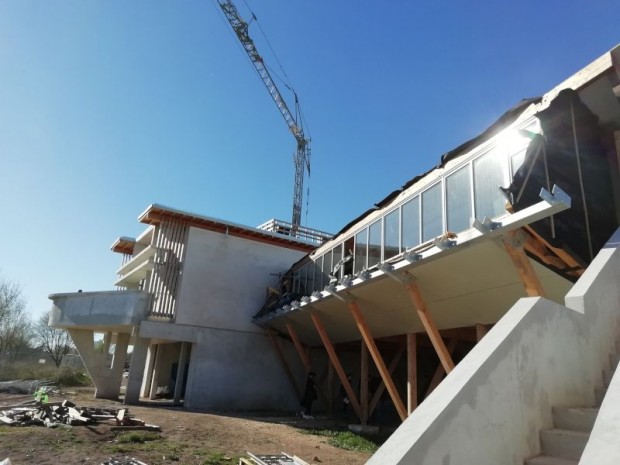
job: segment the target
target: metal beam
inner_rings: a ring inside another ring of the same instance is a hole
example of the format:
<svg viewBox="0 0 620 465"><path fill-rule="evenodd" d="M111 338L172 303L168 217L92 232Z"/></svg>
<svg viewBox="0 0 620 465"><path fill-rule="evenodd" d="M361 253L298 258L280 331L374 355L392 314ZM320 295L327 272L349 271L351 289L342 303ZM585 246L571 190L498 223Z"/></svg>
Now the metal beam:
<svg viewBox="0 0 620 465"><path fill-rule="evenodd" d="M428 310L417 285L415 282L411 282L405 286L420 318L422 323L441 362L447 374L450 373L454 367L454 363L450 355Z"/></svg>
<svg viewBox="0 0 620 465"><path fill-rule="evenodd" d="M362 415L361 408L354 391L350 383L340 362L333 345L319 316L313 312L310 315L319 335L328 354L331 362L348 396L352 406L355 412L361 421Z"/></svg>
<svg viewBox="0 0 620 465"><path fill-rule="evenodd" d="M353 300L346 303L347 304L356 324L381 376L388 391L401 420L405 420L407 416L407 411L393 381L393 380L384 362L356 301Z"/></svg>

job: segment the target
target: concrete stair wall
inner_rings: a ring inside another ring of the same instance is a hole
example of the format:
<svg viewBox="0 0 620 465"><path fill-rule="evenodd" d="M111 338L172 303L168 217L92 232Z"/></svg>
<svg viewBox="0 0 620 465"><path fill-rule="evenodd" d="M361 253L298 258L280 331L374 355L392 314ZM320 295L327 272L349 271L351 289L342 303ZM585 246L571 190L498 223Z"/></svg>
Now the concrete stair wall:
<svg viewBox="0 0 620 465"><path fill-rule="evenodd" d="M615 348L617 352L610 356L610 366L603 370L603 387L595 389L595 407L552 407L553 428L540 431L541 455L525 460L525 465L577 465L585 449L599 412L599 408L604 398L611 380L620 361L620 341L616 341Z"/></svg>

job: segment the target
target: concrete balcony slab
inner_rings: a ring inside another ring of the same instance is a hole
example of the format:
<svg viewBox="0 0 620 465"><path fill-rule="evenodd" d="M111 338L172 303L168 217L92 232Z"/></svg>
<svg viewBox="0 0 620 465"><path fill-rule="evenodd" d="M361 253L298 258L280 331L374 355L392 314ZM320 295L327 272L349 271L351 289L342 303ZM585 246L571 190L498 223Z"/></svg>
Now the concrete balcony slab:
<svg viewBox="0 0 620 465"><path fill-rule="evenodd" d="M54 294L48 296L53 302L49 325L54 327L66 329L86 329L96 331L110 331L124 333L131 333L133 327L139 324L146 316L150 304L151 294L140 290L126 290L122 291L85 292Z"/></svg>

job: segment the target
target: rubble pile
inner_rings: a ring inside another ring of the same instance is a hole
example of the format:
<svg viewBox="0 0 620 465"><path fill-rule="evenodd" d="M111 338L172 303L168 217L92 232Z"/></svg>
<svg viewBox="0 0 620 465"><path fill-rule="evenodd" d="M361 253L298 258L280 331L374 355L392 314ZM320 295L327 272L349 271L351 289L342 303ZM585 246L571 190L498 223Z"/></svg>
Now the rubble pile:
<svg viewBox="0 0 620 465"><path fill-rule="evenodd" d="M145 429L158 430L157 425L148 425L143 421L133 417L129 414L128 409L120 409L104 407L78 407L72 402L67 400L56 402L45 403L35 402L28 402L18 405L0 408L0 424L15 426L24 426L39 425L49 427L54 427L60 425L67 425L71 426L96 424L106 422L112 425L111 430L136 429Z"/></svg>
<svg viewBox="0 0 620 465"><path fill-rule="evenodd" d="M101 465L147 465L147 464L134 458L125 457L124 459L115 459L111 458L108 460L102 463Z"/></svg>

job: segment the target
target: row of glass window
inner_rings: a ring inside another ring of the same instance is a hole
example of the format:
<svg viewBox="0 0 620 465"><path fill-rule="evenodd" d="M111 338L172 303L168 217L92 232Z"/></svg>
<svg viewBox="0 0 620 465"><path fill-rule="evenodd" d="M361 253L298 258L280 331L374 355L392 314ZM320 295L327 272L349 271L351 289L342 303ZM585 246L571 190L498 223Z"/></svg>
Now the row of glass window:
<svg viewBox="0 0 620 465"><path fill-rule="evenodd" d="M493 218L505 213L505 200L499 188L506 185L523 162L528 141L524 139L513 140L511 146L497 145L485 154L467 162L397 207L389 211L370 225L300 269L294 274L293 291L305 295L324 288L332 280L370 268L403 252L431 240L447 231L458 233L471 227L472 217L482 221L486 217Z"/></svg>

